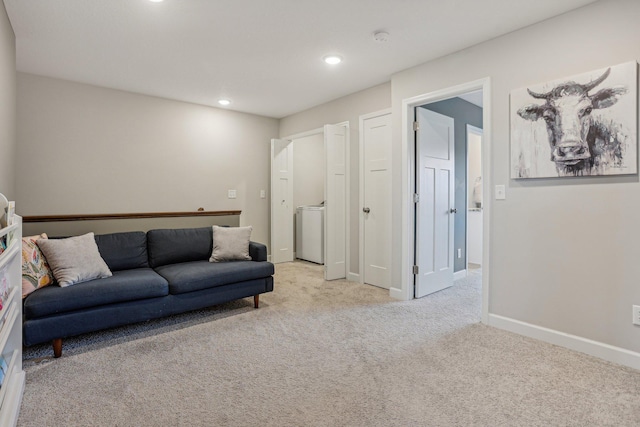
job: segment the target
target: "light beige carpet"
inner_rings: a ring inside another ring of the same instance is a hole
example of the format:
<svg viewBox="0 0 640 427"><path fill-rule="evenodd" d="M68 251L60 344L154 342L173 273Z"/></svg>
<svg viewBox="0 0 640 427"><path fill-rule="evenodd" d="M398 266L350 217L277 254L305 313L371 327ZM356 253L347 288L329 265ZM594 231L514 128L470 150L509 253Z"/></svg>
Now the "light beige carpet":
<svg viewBox="0 0 640 427"><path fill-rule="evenodd" d="M49 359L49 346L34 347L25 351L26 387L19 424L25 426L640 426L640 372L480 324L480 275L476 273L451 288L419 300L400 302L390 299L386 290L344 281L323 282L320 266L298 262L277 265L274 292L261 296L261 308L255 311L248 299L181 316L67 340L62 359Z"/></svg>

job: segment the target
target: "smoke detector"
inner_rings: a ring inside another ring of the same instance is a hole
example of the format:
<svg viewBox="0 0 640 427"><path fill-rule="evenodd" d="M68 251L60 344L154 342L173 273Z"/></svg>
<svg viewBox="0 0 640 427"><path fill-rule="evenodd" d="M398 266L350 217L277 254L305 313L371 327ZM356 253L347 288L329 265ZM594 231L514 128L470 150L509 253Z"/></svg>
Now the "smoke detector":
<svg viewBox="0 0 640 427"><path fill-rule="evenodd" d="M373 33L373 40L379 43L384 43L388 41L389 37L389 33L384 31L377 31Z"/></svg>

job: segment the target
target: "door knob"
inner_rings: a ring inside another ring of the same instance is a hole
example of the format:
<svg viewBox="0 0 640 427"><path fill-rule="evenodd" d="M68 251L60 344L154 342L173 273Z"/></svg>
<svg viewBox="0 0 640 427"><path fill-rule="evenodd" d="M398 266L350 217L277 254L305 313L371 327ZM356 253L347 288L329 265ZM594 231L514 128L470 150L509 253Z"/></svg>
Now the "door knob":
<svg viewBox="0 0 640 427"><path fill-rule="evenodd" d="M450 208L450 213L455 213L453 214L457 213L457 209L456 208L452 208L451 210Z"/></svg>
<svg viewBox="0 0 640 427"><path fill-rule="evenodd" d="M364 213L370 213L370 208L366 207L364 207L363 210Z"/></svg>

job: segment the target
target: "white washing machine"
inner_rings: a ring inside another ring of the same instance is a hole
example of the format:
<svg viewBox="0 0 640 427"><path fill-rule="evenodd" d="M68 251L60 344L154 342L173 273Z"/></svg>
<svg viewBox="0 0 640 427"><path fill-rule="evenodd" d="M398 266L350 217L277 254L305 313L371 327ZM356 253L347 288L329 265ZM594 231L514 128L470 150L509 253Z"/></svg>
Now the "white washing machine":
<svg viewBox="0 0 640 427"><path fill-rule="evenodd" d="M306 206L300 206L297 208L296 223L296 257L305 260L320 264L324 264L324 206L320 205L310 205Z"/></svg>

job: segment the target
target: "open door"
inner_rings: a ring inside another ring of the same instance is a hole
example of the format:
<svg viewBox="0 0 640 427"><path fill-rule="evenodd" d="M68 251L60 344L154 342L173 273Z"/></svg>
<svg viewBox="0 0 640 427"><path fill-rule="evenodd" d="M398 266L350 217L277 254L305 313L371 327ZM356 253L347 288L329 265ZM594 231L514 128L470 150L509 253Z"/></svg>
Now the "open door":
<svg viewBox="0 0 640 427"><path fill-rule="evenodd" d="M324 226L325 252L324 256L325 264L325 280L331 280L346 278L346 143L346 127L337 125L325 125L324 129L325 147L325 207Z"/></svg>
<svg viewBox="0 0 640 427"><path fill-rule="evenodd" d="M278 263L293 261L294 247L293 233L294 229L293 220L293 144L291 140L271 139L271 262Z"/></svg>
<svg viewBox="0 0 640 427"><path fill-rule="evenodd" d="M417 106L415 109L418 126L416 133L416 191L418 198L416 205L416 264L418 268L415 286L415 297L418 298L452 286L453 282L453 271L454 217L455 213L454 204L454 119Z"/></svg>

